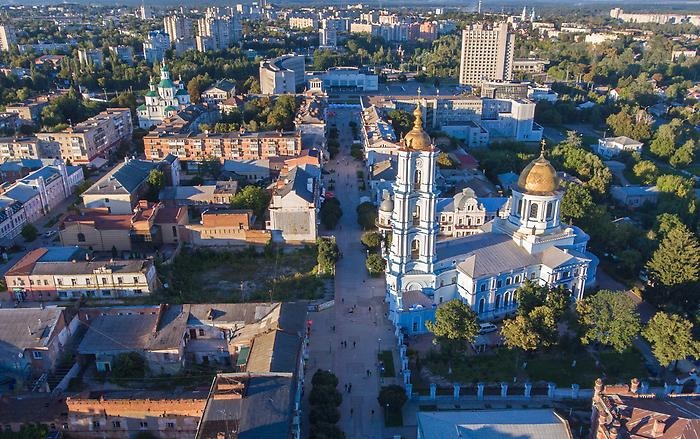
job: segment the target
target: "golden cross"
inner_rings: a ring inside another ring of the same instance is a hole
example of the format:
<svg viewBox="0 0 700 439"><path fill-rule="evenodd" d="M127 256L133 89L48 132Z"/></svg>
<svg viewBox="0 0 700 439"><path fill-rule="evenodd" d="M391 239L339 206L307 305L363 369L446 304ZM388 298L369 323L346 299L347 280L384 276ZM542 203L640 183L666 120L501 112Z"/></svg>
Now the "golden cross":
<svg viewBox="0 0 700 439"><path fill-rule="evenodd" d="M543 138L541 141L541 154L543 157L545 152L546 146L546 140Z"/></svg>

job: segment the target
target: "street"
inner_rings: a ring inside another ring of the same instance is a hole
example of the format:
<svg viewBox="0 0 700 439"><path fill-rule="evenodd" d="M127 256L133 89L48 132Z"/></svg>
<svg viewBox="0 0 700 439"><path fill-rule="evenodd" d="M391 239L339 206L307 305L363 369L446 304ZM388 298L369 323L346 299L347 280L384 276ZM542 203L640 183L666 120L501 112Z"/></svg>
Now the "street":
<svg viewBox="0 0 700 439"><path fill-rule="evenodd" d="M362 232L357 222L356 208L361 194L358 187L356 172L362 165L348 154L353 135L348 124L357 110L341 109L333 119L337 124L341 146L341 153L324 167L332 173L326 177L336 180L335 195L341 203L343 214L337 229L328 233L336 236L338 246L343 255L336 267L335 286L335 306L327 310L310 314L309 318L313 320L310 342L310 357L305 386L305 394L307 399L311 389L311 377L318 368L329 370L338 376L339 382L338 390L343 394L343 402L340 408L341 418L338 424L348 438L384 438L382 415L377 399L380 385L377 356L378 350L397 349L392 326L383 314L388 311L384 299L384 278L370 278L365 267L365 251L360 241ZM345 384L352 384L352 392L345 391ZM384 379L384 384L394 383L396 379ZM397 367L398 354L394 353L394 362ZM309 400L304 400L306 414ZM347 347L342 347L340 342L346 342ZM308 433L308 421L304 429Z"/></svg>

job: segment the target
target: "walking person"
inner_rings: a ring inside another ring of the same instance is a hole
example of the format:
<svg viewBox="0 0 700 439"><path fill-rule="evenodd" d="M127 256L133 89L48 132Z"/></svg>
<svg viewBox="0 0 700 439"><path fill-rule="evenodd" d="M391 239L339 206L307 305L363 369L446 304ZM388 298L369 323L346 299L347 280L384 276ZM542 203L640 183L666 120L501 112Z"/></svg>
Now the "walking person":
<svg viewBox="0 0 700 439"><path fill-rule="evenodd" d="M357 347L356 346L356 341L353 341L353 348Z"/></svg>

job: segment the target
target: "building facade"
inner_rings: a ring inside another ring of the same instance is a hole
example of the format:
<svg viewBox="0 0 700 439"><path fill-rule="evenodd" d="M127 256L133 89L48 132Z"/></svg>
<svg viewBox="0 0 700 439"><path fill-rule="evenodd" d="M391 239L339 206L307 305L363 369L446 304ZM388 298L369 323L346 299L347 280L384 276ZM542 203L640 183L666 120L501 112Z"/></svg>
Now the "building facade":
<svg viewBox="0 0 700 439"><path fill-rule="evenodd" d="M463 85L478 87L485 81L508 81L512 79L515 35L509 31L507 23L495 24L492 29L487 29L480 25L473 25L462 31L462 42L460 72L459 83Z"/></svg>
<svg viewBox="0 0 700 439"><path fill-rule="evenodd" d="M562 192L556 172L543 155L533 161L523 170L511 197L507 217L497 217L482 226L480 232L469 236L438 241L440 226L438 222L438 194L435 184L437 151L422 128L422 111L418 105L414 113L416 121L413 129L405 136L398 154L398 170L393 189L394 197L391 212L380 210L378 221L391 224L392 241L387 257L386 278L390 317L395 325L410 333L425 332L425 320L433 320L435 308L447 300L458 299L469 305L482 321L502 317L517 307L516 289L529 280L554 287L561 285L571 292L572 300L582 299L585 287L595 282L596 258L585 250L589 237L579 229L561 223L559 213Z"/></svg>
<svg viewBox="0 0 700 439"><path fill-rule="evenodd" d="M148 129L152 126L160 123L165 119L174 117L183 109L191 104L190 98L189 94L181 81L175 82L171 80L169 70L163 61L160 74L160 81L156 84L154 80L149 86L150 90L145 94L145 103L136 108L139 120L139 126L143 129Z"/></svg>
<svg viewBox="0 0 700 439"><path fill-rule="evenodd" d="M296 93L296 90L304 85L305 77L305 59L304 55L288 54L273 59L260 62L259 75L261 93L268 95L291 93L292 94Z"/></svg>
<svg viewBox="0 0 700 439"><path fill-rule="evenodd" d="M13 26L7 23L0 25L0 51L10 51L16 44L16 35L15 30Z"/></svg>

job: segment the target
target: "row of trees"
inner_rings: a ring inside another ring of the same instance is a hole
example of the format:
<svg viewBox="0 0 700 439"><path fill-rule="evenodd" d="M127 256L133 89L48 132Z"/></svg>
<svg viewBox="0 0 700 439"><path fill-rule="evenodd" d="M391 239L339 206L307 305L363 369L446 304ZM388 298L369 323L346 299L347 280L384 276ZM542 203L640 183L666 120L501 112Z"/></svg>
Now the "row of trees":
<svg viewBox="0 0 700 439"><path fill-rule="evenodd" d="M243 128L248 131L256 132L261 131L294 130L294 118L298 108L297 99L292 95L283 95L276 98L264 97L248 99L242 109L236 108L222 115L221 119L213 125L202 124L201 129L216 132L236 132Z"/></svg>
<svg viewBox="0 0 700 439"><path fill-rule="evenodd" d="M575 309L570 309L570 294L562 287L552 288L528 282L515 292L519 307L515 316L504 321L501 334L507 347L524 352L532 352L557 345L560 339L560 329L568 325L568 331L574 331L585 345L594 344L621 352L630 348L635 338L640 334L651 343L654 355L663 367L686 357L700 355L700 343L693 338L693 323L676 314L658 312L643 328L633 300L623 293L606 290L600 291L577 302ZM479 327L476 314L469 306L458 300L453 300L438 308L434 322L426 322L426 326L434 335L437 342L450 355L462 352L478 335Z"/></svg>
<svg viewBox="0 0 700 439"><path fill-rule="evenodd" d="M312 389L309 396L310 408L309 417L311 425L310 436L311 439L341 439L345 438L344 432L336 425L340 418L340 413L338 409L342 402L342 394L337 390L338 379L333 373L324 370L318 369L314 374L312 378Z"/></svg>

